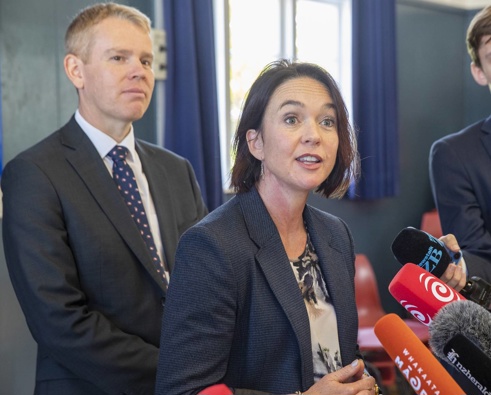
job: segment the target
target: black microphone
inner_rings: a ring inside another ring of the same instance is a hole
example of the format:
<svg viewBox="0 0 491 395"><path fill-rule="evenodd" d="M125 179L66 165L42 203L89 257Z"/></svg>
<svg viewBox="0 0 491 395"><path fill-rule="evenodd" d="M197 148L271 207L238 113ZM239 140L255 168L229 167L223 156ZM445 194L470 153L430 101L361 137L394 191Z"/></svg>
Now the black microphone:
<svg viewBox="0 0 491 395"><path fill-rule="evenodd" d="M461 252L454 253L448 250L443 242L424 231L411 227L406 227L397 235L392 244L392 251L396 259L403 265L409 262L414 263L437 277L441 277L450 263L458 263L461 257Z"/></svg>
<svg viewBox="0 0 491 395"><path fill-rule="evenodd" d="M455 380L468 395L480 395L484 394L491 395L491 359L486 356L473 342L461 334L457 334L447 342L443 350L446 356L446 360L453 368L451 374Z"/></svg>
<svg viewBox="0 0 491 395"><path fill-rule="evenodd" d="M453 376L457 382L467 394L474 395L491 394L491 314L481 306L468 300L453 302L443 307L434 317L429 326L430 336L429 344L434 354L453 367Z"/></svg>
<svg viewBox="0 0 491 395"><path fill-rule="evenodd" d="M453 252L446 248L445 244L440 240L434 237L428 233L413 227L406 227L397 235L392 244L392 251L396 259L403 265L410 262L415 264L426 270L438 278L442 276L450 263L457 263L462 256L462 252ZM473 275L467 282L465 286L460 293L468 299L484 307L491 311L491 285L479 277Z"/></svg>

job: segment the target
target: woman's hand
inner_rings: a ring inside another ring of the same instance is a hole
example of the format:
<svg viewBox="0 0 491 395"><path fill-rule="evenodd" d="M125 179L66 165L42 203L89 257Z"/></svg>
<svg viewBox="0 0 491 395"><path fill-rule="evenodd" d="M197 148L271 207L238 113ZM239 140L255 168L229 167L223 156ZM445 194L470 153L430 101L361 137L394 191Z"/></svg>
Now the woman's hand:
<svg viewBox="0 0 491 395"><path fill-rule="evenodd" d="M304 395L371 395L378 394L378 387L376 387L374 378L370 376L364 375L364 364L362 360L354 360L351 364L346 366L341 369L326 375L305 392Z"/></svg>
<svg viewBox="0 0 491 395"><path fill-rule="evenodd" d="M440 278L444 282L449 286L453 288L458 292L463 289L467 281L464 264L463 263L463 259L462 256L458 264L451 263ZM440 239L450 251L455 252L461 251L456 238L453 234L448 234L440 237Z"/></svg>

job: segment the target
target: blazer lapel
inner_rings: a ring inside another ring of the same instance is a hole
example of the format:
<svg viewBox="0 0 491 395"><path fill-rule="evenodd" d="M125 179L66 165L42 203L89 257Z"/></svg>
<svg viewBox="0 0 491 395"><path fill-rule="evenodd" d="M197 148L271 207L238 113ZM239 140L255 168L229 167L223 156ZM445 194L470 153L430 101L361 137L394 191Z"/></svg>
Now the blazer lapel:
<svg viewBox="0 0 491 395"><path fill-rule="evenodd" d="M69 148L66 151L66 159L78 174L113 225L118 232L138 259L148 271L159 285L164 289L162 282L153 264L149 251L140 235L138 228L131 217L127 208L118 192L117 188L107 187L112 185L113 181L97 151L90 140L81 129L73 118L62 131L62 144ZM128 215L122 215L122 213L128 213Z"/></svg>
<svg viewBox="0 0 491 395"><path fill-rule="evenodd" d="M256 258L274 294L284 311L290 322L298 340L303 374L302 378L304 386L308 386L312 384L307 380L313 376L313 365L309 321L304 302L299 288L278 232L257 191L253 189L250 193L237 195L240 200L246 224L251 238L259 247Z"/></svg>
<svg viewBox="0 0 491 395"><path fill-rule="evenodd" d="M337 326L344 330L338 330L338 334L341 356L343 364L351 363L351 355L349 352L353 337L356 339L358 329L356 321L352 321L355 315L350 314L350 301L355 301L354 288L354 283L352 287L346 282L352 277L348 271L346 265L341 263L349 258L334 247L333 235L326 224L319 221L313 220L311 209L307 208L304 215L309 233L319 259L319 264L324 277L329 294L336 312Z"/></svg>

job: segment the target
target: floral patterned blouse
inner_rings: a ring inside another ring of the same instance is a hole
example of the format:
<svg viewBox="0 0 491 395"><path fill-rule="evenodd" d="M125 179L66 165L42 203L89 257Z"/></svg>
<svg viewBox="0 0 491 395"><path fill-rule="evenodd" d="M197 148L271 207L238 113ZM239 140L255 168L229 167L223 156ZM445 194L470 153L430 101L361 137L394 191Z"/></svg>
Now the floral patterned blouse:
<svg viewBox="0 0 491 395"><path fill-rule="evenodd" d="M312 244L308 233L306 247L302 255L297 259L290 262L292 268L299 285L307 310L309 316L312 348L314 367L314 378L316 382L326 374L337 370L342 367L338 337L337 322L335 311L328 293L324 278L318 264L318 257Z"/></svg>

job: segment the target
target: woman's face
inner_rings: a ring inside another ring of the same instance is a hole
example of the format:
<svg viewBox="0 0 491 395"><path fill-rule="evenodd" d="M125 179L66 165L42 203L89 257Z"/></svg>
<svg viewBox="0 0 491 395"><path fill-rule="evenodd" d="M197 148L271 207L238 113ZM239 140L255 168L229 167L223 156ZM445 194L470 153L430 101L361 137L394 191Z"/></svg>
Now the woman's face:
<svg viewBox="0 0 491 395"><path fill-rule="evenodd" d="M276 89L266 108L260 134L255 130L249 130L247 137L251 153L258 159L263 161L264 171L264 176L261 182L267 185L282 189L287 192L294 191L308 192L321 184L330 174L335 164L339 141L338 134L336 112L332 99L325 86L316 80L308 77L299 77L285 82Z"/></svg>

